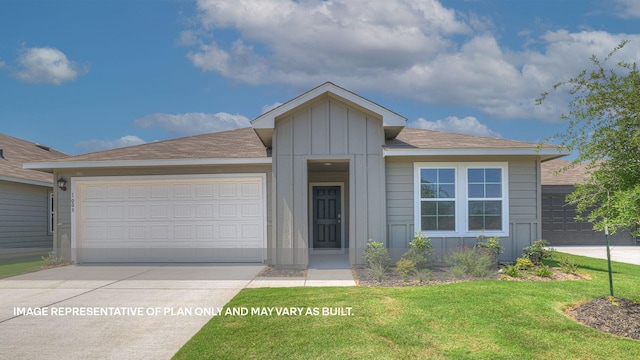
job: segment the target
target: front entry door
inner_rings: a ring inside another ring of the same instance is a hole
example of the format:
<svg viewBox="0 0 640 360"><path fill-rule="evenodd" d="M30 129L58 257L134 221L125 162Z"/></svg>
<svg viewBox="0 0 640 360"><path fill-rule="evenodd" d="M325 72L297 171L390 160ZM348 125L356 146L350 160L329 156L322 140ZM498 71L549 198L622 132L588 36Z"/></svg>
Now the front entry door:
<svg viewBox="0 0 640 360"><path fill-rule="evenodd" d="M340 186L314 186L313 189L313 248L318 249L332 249L341 248L341 235L342 231L341 224L341 197Z"/></svg>

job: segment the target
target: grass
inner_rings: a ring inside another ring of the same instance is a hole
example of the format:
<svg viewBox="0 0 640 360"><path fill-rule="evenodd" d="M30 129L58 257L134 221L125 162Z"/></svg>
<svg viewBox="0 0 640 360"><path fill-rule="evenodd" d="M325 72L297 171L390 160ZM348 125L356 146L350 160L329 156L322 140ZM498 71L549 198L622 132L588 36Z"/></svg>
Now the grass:
<svg viewBox="0 0 640 360"><path fill-rule="evenodd" d="M40 270L45 263L42 258L43 254L33 254L35 255L18 256L14 257L0 258L0 279L3 278L10 277L23 274Z"/></svg>
<svg viewBox="0 0 640 360"><path fill-rule="evenodd" d="M301 359L411 359L416 358L451 359L587 359L640 358L640 342L603 333L575 322L564 315L562 310L571 305L609 294L606 261L574 256L570 257L581 263L579 271L591 276L593 280L543 282L475 281L427 287L379 288L356 287L346 288L267 288L242 290L226 307L352 307L354 316L215 316L175 355L174 359L251 359L274 358ZM614 263L614 285L617 296L640 300L640 266Z"/></svg>

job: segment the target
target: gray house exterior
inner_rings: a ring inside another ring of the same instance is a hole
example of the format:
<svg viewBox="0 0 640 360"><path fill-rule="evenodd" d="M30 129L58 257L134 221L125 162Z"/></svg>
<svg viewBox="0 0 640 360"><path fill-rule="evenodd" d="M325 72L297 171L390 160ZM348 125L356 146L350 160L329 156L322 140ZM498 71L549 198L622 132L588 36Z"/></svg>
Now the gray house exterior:
<svg viewBox="0 0 640 360"><path fill-rule="evenodd" d="M523 248L542 236L540 162L562 156L557 149L524 142L406 128L406 118L331 83L325 83L254 119L251 128L202 135L71 157L62 160L25 164L26 168L49 172L72 183L69 191L56 190L58 227L54 236L54 245L60 253L78 262L123 261L258 261L284 267L306 267L313 253L348 254L350 263L355 266L363 264L362 253L369 239L382 242L396 253L403 251L418 230L428 235L437 248L444 250L466 244L473 245L478 235L499 236L506 249L503 260L514 260Z"/></svg>
<svg viewBox="0 0 640 360"><path fill-rule="evenodd" d="M50 148L27 141L6 135L0 133L0 254L22 252L52 250L54 224L52 220L53 188L52 175L33 170L23 169L23 163L37 160L61 158L66 155Z"/></svg>

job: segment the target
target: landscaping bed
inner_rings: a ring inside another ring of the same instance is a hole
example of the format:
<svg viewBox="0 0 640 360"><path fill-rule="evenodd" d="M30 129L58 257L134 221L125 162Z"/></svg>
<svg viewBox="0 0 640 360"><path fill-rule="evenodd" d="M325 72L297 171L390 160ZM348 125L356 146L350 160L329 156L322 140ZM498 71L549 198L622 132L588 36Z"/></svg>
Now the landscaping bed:
<svg viewBox="0 0 640 360"><path fill-rule="evenodd" d="M373 286L392 287L415 286L429 286L460 282L462 281L485 280L530 281L553 281L576 280L588 279L590 278L587 274L567 273L563 272L557 268L550 268L552 274L547 277L536 276L535 274L527 274L522 277L514 277L508 276L503 273L504 265L492 272L489 276L483 277L475 277L469 276L457 277L452 274L451 267L442 265L443 266L431 266L426 269L426 273L415 275L406 280L401 276L392 268L383 280L377 281L371 278L368 269L362 268L353 268L352 272L357 285L370 287Z"/></svg>
<svg viewBox="0 0 640 360"><path fill-rule="evenodd" d="M609 298L598 298L587 303L567 309L567 314L575 320L598 330L624 337L640 340L640 302L619 298L607 297Z"/></svg>

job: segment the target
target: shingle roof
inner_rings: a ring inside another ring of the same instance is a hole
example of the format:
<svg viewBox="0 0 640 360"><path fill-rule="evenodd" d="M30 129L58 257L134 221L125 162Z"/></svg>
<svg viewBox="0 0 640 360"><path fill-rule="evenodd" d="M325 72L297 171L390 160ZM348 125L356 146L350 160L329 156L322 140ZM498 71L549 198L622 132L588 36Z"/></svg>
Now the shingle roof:
<svg viewBox="0 0 640 360"><path fill-rule="evenodd" d="M577 183L582 183L588 176L588 163L579 164L562 172L557 172L571 164L571 161L561 160L557 159L541 163L541 179L542 185L573 185Z"/></svg>
<svg viewBox="0 0 640 360"><path fill-rule="evenodd" d="M53 182L52 175L33 170L23 169L23 163L29 162L44 161L65 157L65 154L56 150L38 146L36 143L31 142L3 134L0 134L0 149L2 149L2 158L0 158L0 177L5 177L33 181L51 183Z"/></svg>
<svg viewBox="0 0 640 360"><path fill-rule="evenodd" d="M95 161L155 160L190 159L229 158L263 158L268 157L268 152L252 128L242 128L233 130L186 137L109 150L68 157L54 162Z"/></svg>
<svg viewBox="0 0 640 360"><path fill-rule="evenodd" d="M396 138L386 140L386 148L403 149L467 149L506 148L535 148L540 145L534 143L471 135L412 128L404 128ZM556 148L552 145L543 145L542 148Z"/></svg>

